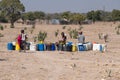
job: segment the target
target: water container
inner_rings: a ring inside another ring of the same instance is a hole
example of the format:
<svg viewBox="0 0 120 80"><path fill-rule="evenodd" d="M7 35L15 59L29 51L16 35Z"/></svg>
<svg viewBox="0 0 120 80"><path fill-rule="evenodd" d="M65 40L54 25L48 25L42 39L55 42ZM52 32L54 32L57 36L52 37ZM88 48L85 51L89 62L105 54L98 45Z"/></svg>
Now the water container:
<svg viewBox="0 0 120 80"><path fill-rule="evenodd" d="M72 50L73 52L77 51L77 47L74 43L72 46Z"/></svg>
<svg viewBox="0 0 120 80"><path fill-rule="evenodd" d="M93 51L97 51L95 50L100 51L100 47L102 50L101 45L102 44L93 44Z"/></svg>
<svg viewBox="0 0 120 80"><path fill-rule="evenodd" d="M101 44L100 46L100 50L101 52L105 52L106 50L106 44Z"/></svg>
<svg viewBox="0 0 120 80"><path fill-rule="evenodd" d="M85 51L85 46L84 45L80 43L79 45L78 43L78 51Z"/></svg>
<svg viewBox="0 0 120 80"><path fill-rule="evenodd" d="M84 44L83 44L85 48L86 52L88 50L92 50L92 45L93 47L92 43L88 42Z"/></svg>
<svg viewBox="0 0 120 80"><path fill-rule="evenodd" d="M93 46L94 45L90 42L87 43L88 50L92 50Z"/></svg>
<svg viewBox="0 0 120 80"><path fill-rule="evenodd" d="M66 45L66 50L68 51L72 51L72 42L67 42Z"/></svg>
<svg viewBox="0 0 120 80"><path fill-rule="evenodd" d="M7 49L9 50L13 50L13 45L10 41L7 45Z"/></svg>
<svg viewBox="0 0 120 80"><path fill-rule="evenodd" d="M44 44L38 44L38 50L40 51L44 51Z"/></svg>
<svg viewBox="0 0 120 80"><path fill-rule="evenodd" d="M68 42L65 44L71 46L73 43L72 42Z"/></svg>
<svg viewBox="0 0 120 80"><path fill-rule="evenodd" d="M16 50L20 50L20 45L17 43L16 42L15 49Z"/></svg>
<svg viewBox="0 0 120 80"><path fill-rule="evenodd" d="M50 47L51 47L51 51L55 51L56 49L55 44L53 42Z"/></svg>
<svg viewBox="0 0 120 80"><path fill-rule="evenodd" d="M85 49L85 51L88 51L88 44L84 43L86 44L83 44L83 45Z"/></svg>
<svg viewBox="0 0 120 80"><path fill-rule="evenodd" d="M16 46L16 42L12 42L13 46Z"/></svg>
<svg viewBox="0 0 120 80"><path fill-rule="evenodd" d="M40 44L43 44L43 41L40 41Z"/></svg>
<svg viewBox="0 0 120 80"><path fill-rule="evenodd" d="M35 44L31 44L30 47L30 51L36 51L36 45Z"/></svg>
<svg viewBox="0 0 120 80"><path fill-rule="evenodd" d="M36 44L36 50L39 51L39 44Z"/></svg>

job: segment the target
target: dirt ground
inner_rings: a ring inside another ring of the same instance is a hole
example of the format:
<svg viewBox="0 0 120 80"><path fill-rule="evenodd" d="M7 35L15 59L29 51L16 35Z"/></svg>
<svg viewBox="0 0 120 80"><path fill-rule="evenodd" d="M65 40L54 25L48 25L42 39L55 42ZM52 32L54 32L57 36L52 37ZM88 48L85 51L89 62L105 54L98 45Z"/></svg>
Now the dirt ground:
<svg viewBox="0 0 120 80"><path fill-rule="evenodd" d="M74 52L58 51L26 51L26 53L17 51L11 51L7 50L7 43L10 42L16 41L15 39L20 32L21 29L27 28L26 32L28 36L28 41L33 42L33 37L37 35L40 30L42 31L46 31L48 34L47 39L46 37L45 42L55 42L59 40L60 40L60 36L56 37L55 36L55 31L59 30L59 34L60 32L64 32L66 33L68 37L67 41L71 41L76 44L77 43L77 39L71 39L69 36L68 30L69 28L78 30L80 26L78 25L66 25L65 24L66 28L64 30L63 27L64 25L45 25L36 24L36 26L32 34L30 33L31 29L31 25L20 24L16 23L14 28L13 29L9 28L10 24L6 24L0 23L4 26L8 26L2 31L0 31L4 36L5 37L0 37L0 80L120 80L120 35L117 35L116 32L115 27L117 27L120 23L119 21L115 24L111 22L96 22L95 24L83 25L81 26L83 27L82 31L86 38L86 42L96 42L102 44L106 44L107 48L105 52L101 53L100 51L91 51L93 50L87 51L83 51L77 52L79 51ZM108 34L108 42L106 43L98 38L98 33L101 33ZM38 43L37 41L36 44Z"/></svg>

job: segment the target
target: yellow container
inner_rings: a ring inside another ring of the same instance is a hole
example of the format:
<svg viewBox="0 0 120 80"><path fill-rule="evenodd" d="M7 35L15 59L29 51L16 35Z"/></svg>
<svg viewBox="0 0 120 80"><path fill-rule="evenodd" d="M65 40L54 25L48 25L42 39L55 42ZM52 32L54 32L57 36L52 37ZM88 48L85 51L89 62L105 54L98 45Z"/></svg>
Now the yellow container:
<svg viewBox="0 0 120 80"><path fill-rule="evenodd" d="M20 47L18 43L16 43L15 50L20 50Z"/></svg>
<svg viewBox="0 0 120 80"><path fill-rule="evenodd" d="M78 51L77 50L77 46L76 45L72 45L72 52Z"/></svg>
<svg viewBox="0 0 120 80"><path fill-rule="evenodd" d="M43 44L43 41L40 41L40 44Z"/></svg>

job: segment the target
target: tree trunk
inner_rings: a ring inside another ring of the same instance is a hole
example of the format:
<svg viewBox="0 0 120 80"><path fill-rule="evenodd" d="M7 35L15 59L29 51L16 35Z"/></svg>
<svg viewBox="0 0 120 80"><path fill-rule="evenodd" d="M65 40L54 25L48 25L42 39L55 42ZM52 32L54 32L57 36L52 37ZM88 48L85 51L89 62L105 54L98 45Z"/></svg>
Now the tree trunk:
<svg viewBox="0 0 120 80"><path fill-rule="evenodd" d="M14 23L15 22L11 21L11 25L10 28L14 28Z"/></svg>

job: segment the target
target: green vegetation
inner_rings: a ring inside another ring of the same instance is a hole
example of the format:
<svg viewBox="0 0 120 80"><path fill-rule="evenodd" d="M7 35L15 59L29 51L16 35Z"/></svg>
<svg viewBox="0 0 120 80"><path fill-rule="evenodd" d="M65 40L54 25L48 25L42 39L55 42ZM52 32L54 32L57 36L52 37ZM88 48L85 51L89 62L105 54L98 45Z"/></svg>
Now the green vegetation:
<svg viewBox="0 0 120 80"><path fill-rule="evenodd" d="M3 26L1 24L0 26L0 30L4 30Z"/></svg>
<svg viewBox="0 0 120 80"><path fill-rule="evenodd" d="M63 26L62 29L66 29L66 26Z"/></svg>
<svg viewBox="0 0 120 80"><path fill-rule="evenodd" d="M39 31L38 37L38 41L44 41L47 36L47 32L45 32Z"/></svg>
<svg viewBox="0 0 120 80"><path fill-rule="evenodd" d="M4 35L0 33L0 37L4 37Z"/></svg>
<svg viewBox="0 0 120 80"><path fill-rule="evenodd" d="M70 38L77 39L78 33L79 32L75 29L69 31Z"/></svg>
<svg viewBox="0 0 120 80"><path fill-rule="evenodd" d="M26 11L25 10L24 5L19 1L21 0L1 0L0 3L0 9L2 14L7 17L11 24L11 26L9 27L14 28L14 24L16 20L17 21L21 16L22 12Z"/></svg>
<svg viewBox="0 0 120 80"><path fill-rule="evenodd" d="M4 22L5 23L10 22L11 24L11 26L9 27L14 28L14 24L17 20L21 18L23 21L24 24L27 20L31 21L31 24L36 24L34 23L36 19L37 20L46 20L49 25L49 21L52 19L59 19L61 24L79 24L81 25L85 20L89 20L93 21L93 23L96 21L120 21L120 10L114 10L110 12L105 11L101 10L97 10L95 11L93 10L86 13L73 13L69 11L64 12L60 13L45 13L41 11L25 12L23 11L25 11L25 7L24 6L21 2L20 0L1 0L0 3L0 22Z"/></svg>
<svg viewBox="0 0 120 80"><path fill-rule="evenodd" d="M59 33L59 30L55 31L55 37L57 37Z"/></svg>

